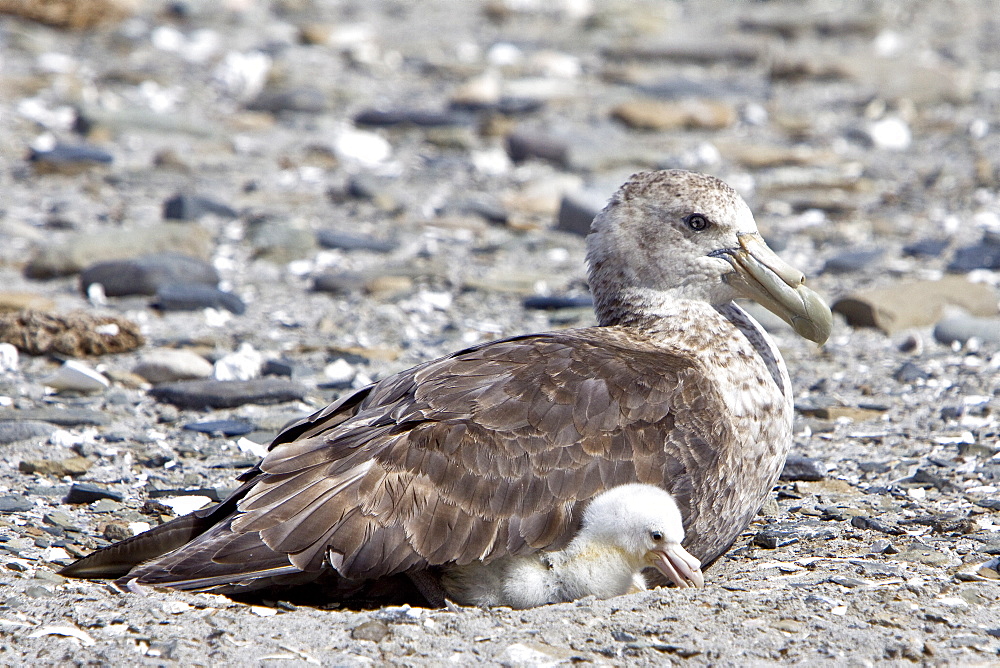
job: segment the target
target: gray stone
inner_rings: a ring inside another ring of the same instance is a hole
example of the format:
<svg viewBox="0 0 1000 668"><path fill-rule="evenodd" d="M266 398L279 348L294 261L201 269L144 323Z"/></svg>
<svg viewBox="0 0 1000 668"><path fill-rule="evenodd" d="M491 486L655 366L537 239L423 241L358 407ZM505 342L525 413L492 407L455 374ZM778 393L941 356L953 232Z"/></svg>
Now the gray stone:
<svg viewBox="0 0 1000 668"><path fill-rule="evenodd" d="M958 249L948 267L948 272L959 273L965 273L977 269L986 269L995 270L1000 269L1000 244L989 239L985 239L980 243Z"/></svg>
<svg viewBox="0 0 1000 668"><path fill-rule="evenodd" d="M74 174L93 166L100 165L107 165L113 162L113 156L108 152L96 147L83 144L73 145L58 144L51 149L47 150L30 150L29 159L33 164L36 171L42 173L57 173Z"/></svg>
<svg viewBox="0 0 1000 668"><path fill-rule="evenodd" d="M90 503L103 499L111 499L117 501L123 501L123 494L113 491L92 483L74 483L64 498L62 503L71 504L83 504Z"/></svg>
<svg viewBox="0 0 1000 668"><path fill-rule="evenodd" d="M45 440L58 428L51 423L28 419L17 421L0 421L0 444L4 445L30 439Z"/></svg>
<svg viewBox="0 0 1000 668"><path fill-rule="evenodd" d="M837 537L839 531L828 523L813 521L805 521L801 522L774 522L753 536L753 543L758 546L769 549L773 549L797 543L803 540L810 540L815 539L828 540Z"/></svg>
<svg viewBox="0 0 1000 668"><path fill-rule="evenodd" d="M168 252L142 256L134 259L103 262L92 265L83 270L80 276L81 291L86 294L91 285L97 283L102 285L105 295L111 297L134 295L155 295L161 286L172 283L189 283L216 286L220 277L212 265L202 260L175 253Z"/></svg>
<svg viewBox="0 0 1000 668"><path fill-rule="evenodd" d="M346 233L328 229L323 229L316 232L316 238L320 246L324 248L346 250L350 251L357 250L363 250L381 253L387 253L393 251L397 246L396 242L377 239L370 237Z"/></svg>
<svg viewBox="0 0 1000 668"><path fill-rule="evenodd" d="M982 342L995 343L1000 341L1000 317L978 317L967 314L961 313L951 315L938 322L933 331L934 338L940 343L949 344L956 342L963 344L974 338Z"/></svg>
<svg viewBox="0 0 1000 668"><path fill-rule="evenodd" d="M435 127L466 126L472 123L473 117L468 114L457 111L444 110L444 111L409 109L365 109L354 116L355 125L377 127L413 126L420 127Z"/></svg>
<svg viewBox="0 0 1000 668"><path fill-rule="evenodd" d="M823 273L833 273L837 274L854 272L863 270L874 264L881 258L884 253L884 249L878 248L873 249L865 249L848 251L837 254L826 261L823 268Z"/></svg>
<svg viewBox="0 0 1000 668"><path fill-rule="evenodd" d="M224 309L238 315L243 314L246 309L244 302L237 295L207 285L170 283L162 285L158 290L153 304L162 311L187 311L207 308Z"/></svg>
<svg viewBox="0 0 1000 668"><path fill-rule="evenodd" d="M591 224L594 218L603 208L608 200L607 193L585 190L564 194L561 200L557 216L556 229L585 236L589 233Z"/></svg>
<svg viewBox="0 0 1000 668"><path fill-rule="evenodd" d="M133 369L133 373L154 384L173 381L199 379L211 377L214 369L213 364L200 355L189 350L179 349L157 349L144 354L138 363Z"/></svg>
<svg viewBox="0 0 1000 668"><path fill-rule="evenodd" d="M227 218L235 218L240 214L232 207L208 197L181 193L173 196L163 203L163 218L169 220L180 220L185 221L196 220L207 214L212 214Z"/></svg>
<svg viewBox="0 0 1000 668"><path fill-rule="evenodd" d="M18 513L27 512L31 510L35 507L33 502L25 496L10 495L0 496L0 513Z"/></svg>
<svg viewBox="0 0 1000 668"><path fill-rule="evenodd" d="M316 88L306 86L281 90L266 90L246 105L247 109L255 111L264 111L274 113L290 112L319 113L325 111L329 106L325 94Z"/></svg>
<svg viewBox="0 0 1000 668"><path fill-rule="evenodd" d="M229 408L251 403L258 404L271 404L304 399L306 388L300 384L275 377L265 377L246 381L217 381L213 380L189 381L162 384L150 390L150 394L160 401L170 403L183 408L201 409L212 408Z"/></svg>
<svg viewBox="0 0 1000 668"><path fill-rule="evenodd" d="M251 422L244 420L234 420L217 420L205 422L191 423L183 425L183 429L212 435L235 436L240 436L248 434L254 431L256 427Z"/></svg>
<svg viewBox="0 0 1000 668"><path fill-rule="evenodd" d="M553 135L526 129L519 129L507 136L507 152L513 162L521 162L531 159L540 159L562 166L567 166L570 148L568 142Z"/></svg>
<svg viewBox="0 0 1000 668"><path fill-rule="evenodd" d="M12 421L39 421L61 426L98 426L110 424L112 419L109 415L100 412L66 406L60 407L47 407L18 409L0 408L0 428L2 423Z"/></svg>
<svg viewBox="0 0 1000 668"><path fill-rule="evenodd" d="M821 461L811 458L798 455L788 455L780 477L781 480L790 481L816 481L821 480L826 477L826 471Z"/></svg>
<svg viewBox="0 0 1000 668"><path fill-rule="evenodd" d="M105 229L72 235L61 243L48 244L40 247L25 268L25 275L30 278L44 279L75 274L89 266L99 262L139 257L151 253L171 251L198 258L210 258L213 243L209 230L200 227L167 224L155 227L135 229Z"/></svg>

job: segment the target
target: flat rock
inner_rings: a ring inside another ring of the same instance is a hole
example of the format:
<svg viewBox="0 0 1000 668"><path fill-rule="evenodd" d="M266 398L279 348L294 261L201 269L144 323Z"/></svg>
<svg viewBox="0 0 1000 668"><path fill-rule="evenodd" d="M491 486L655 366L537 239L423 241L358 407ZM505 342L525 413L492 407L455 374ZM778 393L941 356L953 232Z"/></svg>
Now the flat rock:
<svg viewBox="0 0 1000 668"><path fill-rule="evenodd" d="M92 483L73 483L63 500L63 503L70 504L88 504L103 499L110 499L121 502L124 499L122 494Z"/></svg>
<svg viewBox="0 0 1000 668"><path fill-rule="evenodd" d="M634 100L620 104L612 110L611 116L632 129L643 130L663 131L687 129L697 129L718 130L733 124L737 119L736 109L728 103L710 100L697 100L690 99L673 102L656 100Z"/></svg>
<svg viewBox="0 0 1000 668"><path fill-rule="evenodd" d="M153 384L176 381L208 378L212 376L214 367L212 363L200 355L189 350L179 349L157 349L144 354L137 365L133 368L133 372Z"/></svg>
<svg viewBox="0 0 1000 668"><path fill-rule="evenodd" d="M196 220L207 214L213 214L226 218L235 218L239 215L237 211L228 205L206 196L179 193L164 201L162 214L164 219L185 221Z"/></svg>
<svg viewBox="0 0 1000 668"><path fill-rule="evenodd" d="M1000 341L1000 317L977 317L967 314L952 314L938 322L933 331L934 338L941 343L948 344L955 342L964 343L972 339L976 339L982 342L995 343Z"/></svg>
<svg viewBox="0 0 1000 668"><path fill-rule="evenodd" d="M214 435L233 436L241 436L253 432L256 428L254 424L248 421L231 419L232 420L215 420L211 421L185 424L182 428L187 430Z"/></svg>
<svg viewBox="0 0 1000 668"><path fill-rule="evenodd" d="M521 162L531 159L544 160L562 166L568 165L570 146L567 141L554 135L535 130L523 129L518 129L507 136L507 151L510 158L515 162Z"/></svg>
<svg viewBox="0 0 1000 668"><path fill-rule="evenodd" d="M975 315L982 316L996 315L997 311L997 295L988 285L968 282L964 278L948 276L936 281L920 281L900 283L884 287L860 291L838 300L832 306L833 311L842 314L853 327L875 327L889 335L908 328L930 326L939 320L946 306L958 306Z"/></svg>
<svg viewBox="0 0 1000 668"><path fill-rule="evenodd" d="M158 400L184 408L202 409L211 408L229 408L249 404L269 404L300 400L304 398L307 389L301 384L275 377L265 377L246 381L218 381L214 380L190 381L163 384L151 389L149 393Z"/></svg>
<svg viewBox="0 0 1000 668"><path fill-rule="evenodd" d="M40 355L57 353L72 357L93 356L130 351L144 345L145 341L136 323L117 316L99 316L80 311L70 313L63 316L31 311L24 311L16 313L0 315L0 340L12 344L23 352L33 355Z"/></svg>
<svg viewBox="0 0 1000 668"><path fill-rule="evenodd" d="M316 232L316 240L322 248L346 250L350 251L357 250L362 250L385 253L395 250L397 246L396 242L377 239L372 237L346 233L328 229L322 229Z"/></svg>
<svg viewBox="0 0 1000 668"><path fill-rule="evenodd" d="M826 470L821 461L816 459L798 455L788 455L780 477L781 480L790 481L817 481L826 478Z"/></svg>
<svg viewBox="0 0 1000 668"><path fill-rule="evenodd" d="M55 302L48 298L41 295L28 292L0 292L0 313L8 313L23 310L50 311L55 308Z"/></svg>
<svg viewBox="0 0 1000 668"><path fill-rule="evenodd" d="M208 285L175 283L161 285L157 292L153 305L163 311L189 311L207 308L224 309L238 315L244 313L246 309L244 302L236 295Z"/></svg>
<svg viewBox="0 0 1000 668"><path fill-rule="evenodd" d="M66 476L75 477L83 475L93 466L91 460L81 456L75 456L60 460L22 460L19 464L19 469L22 473L44 475L56 477L62 477Z"/></svg>
<svg viewBox="0 0 1000 668"><path fill-rule="evenodd" d="M858 249L842 252L828 259L824 265L823 269L823 273L846 273L860 271L869 267L877 262L884 254L884 249L878 248L873 249Z"/></svg>
<svg viewBox="0 0 1000 668"><path fill-rule="evenodd" d="M55 173L73 175L99 165L106 165L113 162L113 156L108 152L94 146L84 144L74 145L59 144L48 150L31 150L29 159L37 173L44 174L51 174Z"/></svg>
<svg viewBox="0 0 1000 668"><path fill-rule="evenodd" d="M0 0L0 14L8 14L63 29L84 30L116 23L131 15L135 8L134 4L125 0L47 0L36 2L26 2L22 0Z"/></svg>
<svg viewBox="0 0 1000 668"><path fill-rule="evenodd" d="M41 379L43 384L58 391L69 391L86 393L103 391L110 386L110 382L105 376L94 369L76 360L67 360L53 373Z"/></svg>
<svg viewBox="0 0 1000 668"><path fill-rule="evenodd" d="M64 407L47 407L18 409L0 408L0 423L11 421L38 421L61 426L97 426L110 424L113 420L108 414L86 409L63 406Z"/></svg>
<svg viewBox="0 0 1000 668"><path fill-rule="evenodd" d="M90 286L96 283L102 285L105 295L111 297L131 295L155 295L161 286L171 283L189 283L216 286L220 279L214 267L206 261L176 253L169 252L142 256L138 258L97 263L84 269L80 276L81 291L86 295Z"/></svg>
<svg viewBox="0 0 1000 668"><path fill-rule="evenodd" d="M270 90L265 90L253 100L246 105L247 110L268 112L276 114L286 112L320 113L326 110L329 104L324 93L320 90L313 87L304 86L300 87Z"/></svg>
<svg viewBox="0 0 1000 668"><path fill-rule="evenodd" d="M565 193L561 199L557 216L556 229L563 231L585 236L589 233L591 224L594 218L607 204L608 198L606 193L597 191L584 190Z"/></svg>
<svg viewBox="0 0 1000 668"><path fill-rule="evenodd" d="M106 229L72 235L63 242L40 247L25 268L25 275L30 278L45 279L75 274L90 266L99 262L139 257L153 253L170 251L202 259L209 259L214 244L209 231L202 227L172 224L166 224L155 227L136 229Z"/></svg>
<svg viewBox="0 0 1000 668"><path fill-rule="evenodd" d="M23 418L17 421L0 421L0 446L20 441L32 439L45 440L58 428L51 423Z"/></svg>
<svg viewBox="0 0 1000 668"><path fill-rule="evenodd" d="M817 539L826 540L833 539L838 535L839 531L828 523L808 520L799 522L777 522L767 526L753 537L754 544L767 549L773 549L797 543L803 540Z"/></svg>
<svg viewBox="0 0 1000 668"><path fill-rule="evenodd" d="M15 495L0 496L0 513L21 513L30 511L35 507L31 499L25 496Z"/></svg>

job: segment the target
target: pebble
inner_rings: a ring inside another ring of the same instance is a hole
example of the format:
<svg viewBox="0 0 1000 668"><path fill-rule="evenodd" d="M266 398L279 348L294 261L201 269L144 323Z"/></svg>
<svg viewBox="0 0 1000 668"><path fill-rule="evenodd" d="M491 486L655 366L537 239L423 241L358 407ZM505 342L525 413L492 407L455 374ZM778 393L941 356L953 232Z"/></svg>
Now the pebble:
<svg viewBox="0 0 1000 668"><path fill-rule="evenodd" d="M350 251L361 250L383 253L394 251L397 247L396 242L377 239L371 237L345 233L328 229L320 229L316 234L317 241L321 247L329 249L337 249Z"/></svg>
<svg viewBox="0 0 1000 668"><path fill-rule="evenodd" d="M944 567L953 565L956 560L927 545L914 541L909 547L893 557L894 559L922 564L930 566Z"/></svg>
<svg viewBox="0 0 1000 668"><path fill-rule="evenodd" d="M103 499L110 499L121 502L124 499L122 494L93 483L74 483L62 501L66 504L88 504Z"/></svg>
<svg viewBox="0 0 1000 668"><path fill-rule="evenodd" d="M98 392L107 389L110 385L110 381L102 374L80 362L73 360L67 360L52 374L43 378L41 382L57 391Z"/></svg>
<svg viewBox="0 0 1000 668"><path fill-rule="evenodd" d="M368 277L362 274L354 272L325 272L312 277L312 290L318 292L324 292L339 295L345 295L359 291L364 287Z"/></svg>
<svg viewBox="0 0 1000 668"><path fill-rule="evenodd" d="M286 264L292 261L312 256L317 249L315 234L305 226L297 223L293 224L274 216L257 216L250 220L246 237L252 246L254 257L266 260L276 264Z"/></svg>
<svg viewBox="0 0 1000 668"><path fill-rule="evenodd" d="M161 286L172 283L189 283L216 286L220 280L217 271L208 262L176 253L170 252L147 255L132 259L97 263L88 267L81 272L80 279L81 292L88 295L88 290L92 284L101 284L106 297L114 297L132 295L155 295Z"/></svg>
<svg viewBox="0 0 1000 668"><path fill-rule="evenodd" d="M896 151L903 151L910 147L912 140L912 132L905 121L897 117L888 117L872 123L866 129L867 134L874 146L878 148Z"/></svg>
<svg viewBox="0 0 1000 668"><path fill-rule="evenodd" d="M0 422L0 444L8 444L33 439L43 440L48 438L56 429L56 424L23 418L16 421L6 420Z"/></svg>
<svg viewBox="0 0 1000 668"><path fill-rule="evenodd" d="M39 421L61 426L98 426L110 424L113 420L107 413L69 406L50 407L44 406L37 408L20 408L14 409L0 408L0 425L9 421Z"/></svg>
<svg viewBox="0 0 1000 668"><path fill-rule="evenodd" d="M92 465L92 461L87 458L79 456L75 456L59 460L22 460L17 469L23 473L43 475L61 478L65 476L76 477L86 474Z"/></svg>
<svg viewBox="0 0 1000 668"><path fill-rule="evenodd" d="M247 404L270 404L301 400L305 397L306 388L298 383L274 377L266 377L257 379L244 381L227 381L209 380L185 381L161 384L148 391L155 399L184 408L198 409L219 408L231 408Z"/></svg>
<svg viewBox="0 0 1000 668"><path fill-rule="evenodd" d="M929 379L932 375L913 362L907 361L893 372L893 378L901 383L910 384L920 381Z"/></svg>
<svg viewBox="0 0 1000 668"><path fill-rule="evenodd" d="M820 460L798 455L789 455L786 459L780 478L785 481L817 481L826 478L826 468Z"/></svg>
<svg viewBox="0 0 1000 668"><path fill-rule="evenodd" d="M0 343L0 372L12 372L18 370L19 360L19 356L18 349L13 345L9 343Z"/></svg>
<svg viewBox="0 0 1000 668"><path fill-rule="evenodd" d="M976 244L960 248L956 250L952 260L946 269L951 273L966 273L977 269L1000 270L1000 243L985 239Z"/></svg>
<svg viewBox="0 0 1000 668"><path fill-rule="evenodd" d="M179 193L166 200L163 204L162 217L167 220L191 221L196 220L208 214L213 214L225 218L235 218L240 214L230 206L209 197Z"/></svg>
<svg viewBox="0 0 1000 668"><path fill-rule="evenodd" d="M358 625L351 630L351 637L356 640L365 640L377 643L391 634L391 629L387 624L379 620L369 620Z"/></svg>
<svg viewBox="0 0 1000 668"><path fill-rule="evenodd" d="M810 521L802 522L777 522L769 525L753 536L753 544L768 549L774 549L797 543L803 540L828 540L837 537L839 531L826 523Z"/></svg>
<svg viewBox="0 0 1000 668"><path fill-rule="evenodd" d="M216 420L204 422L188 423L182 426L183 429L212 435L235 436L241 436L253 432L256 428L254 424L248 421L231 419L232 420Z"/></svg>
<svg viewBox="0 0 1000 668"><path fill-rule="evenodd" d="M41 295L28 292L0 292L0 313L6 313L15 312L23 310L50 311L55 310L55 302Z"/></svg>
<svg viewBox="0 0 1000 668"><path fill-rule="evenodd" d="M239 296L207 285L170 283L162 285L157 291L153 305L163 311L187 311L211 308L220 310L225 309L237 315L243 314L246 310L246 305Z"/></svg>
<svg viewBox="0 0 1000 668"><path fill-rule="evenodd" d="M469 125L472 119L469 115L455 111L436 111L412 109L368 109L360 112L354 117L354 123L359 126L382 127L411 126L432 128Z"/></svg>
<svg viewBox="0 0 1000 668"><path fill-rule="evenodd" d="M197 258L211 257L213 241L208 230L198 226L160 225L152 227L137 229L106 229L72 235L63 242L41 245L24 269L25 277L36 279L46 279L75 274L98 262L133 258L160 252L173 252Z"/></svg>
<svg viewBox="0 0 1000 668"><path fill-rule="evenodd" d="M964 344L973 339L988 343L995 343L1000 342L1000 317L984 318L963 313L959 313L944 317L934 328L933 333L935 340L946 345L955 342Z"/></svg>
<svg viewBox="0 0 1000 668"><path fill-rule="evenodd" d="M950 244L949 239L927 238L904 246L902 250L904 255L916 257L939 257Z"/></svg>
<svg viewBox="0 0 1000 668"><path fill-rule="evenodd" d="M557 215L556 229L563 231L585 236L589 233L591 224L596 215L604 208L608 200L607 193L596 191L584 190L565 193L561 199Z"/></svg>
<svg viewBox="0 0 1000 668"><path fill-rule="evenodd" d="M388 161L392 154L392 148L388 141L374 132L345 127L335 134L333 141L333 151L340 160L356 163L364 167L375 168Z"/></svg>
<svg viewBox="0 0 1000 668"><path fill-rule="evenodd" d="M884 534L897 536L906 534L906 530L877 518L860 516L853 516L850 521L851 525L857 528L874 530Z"/></svg>
<svg viewBox="0 0 1000 668"><path fill-rule="evenodd" d="M567 166L569 157L569 145L566 141L549 134L527 129L518 129L507 136L506 147L510 159L517 163L532 159L544 160L560 166Z"/></svg>
<svg viewBox="0 0 1000 668"><path fill-rule="evenodd" d="M153 384L183 380L201 379L212 377L214 370L213 364L200 355L189 350L179 349L156 349L143 354L132 372Z"/></svg>
<svg viewBox="0 0 1000 668"><path fill-rule="evenodd" d="M717 130L728 127L737 121L736 109L729 104L718 101L688 99L675 102L652 100L634 100L620 104L612 110L611 116L632 129L659 131L690 129Z"/></svg>
<svg viewBox="0 0 1000 668"><path fill-rule="evenodd" d="M73 175L98 165L107 165L113 162L113 156L108 152L93 146L85 145L70 145L58 144L47 150L31 150L29 158L36 172L40 174L51 174L55 173Z"/></svg>
<svg viewBox="0 0 1000 668"><path fill-rule="evenodd" d="M238 350L227 354L219 358L214 364L213 377L217 380L223 381L238 380L249 380L260 376L263 363L263 355L249 344L245 342L240 345Z"/></svg>
<svg viewBox="0 0 1000 668"><path fill-rule="evenodd" d="M253 100L246 104L246 109L254 111L262 111L277 114L285 112L292 112L318 114L328 109L329 104L324 93L317 88L305 86L278 90L264 90Z"/></svg>
<svg viewBox="0 0 1000 668"><path fill-rule="evenodd" d="M835 274L857 272L867 269L878 261L884 255L884 249L878 248L874 249L854 250L840 253L828 259L824 265L822 272Z"/></svg>
<svg viewBox="0 0 1000 668"><path fill-rule="evenodd" d="M900 282L883 287L861 290L836 300L832 305L832 310L844 316L852 327L875 327L889 335L910 328L930 326L937 322L948 305L960 307L976 315L992 315L997 313L997 297L988 285L968 282L963 277L947 276L939 280Z"/></svg>
<svg viewBox="0 0 1000 668"><path fill-rule="evenodd" d="M136 8L134 4L126 0L47 0L43 2L5 2L2 6L3 13L61 28L81 31L103 26L111 26L132 15Z"/></svg>
<svg viewBox="0 0 1000 668"><path fill-rule="evenodd" d="M31 511L34 507L34 503L27 497L20 495L7 495L5 496L0 496L0 513L21 513Z"/></svg>

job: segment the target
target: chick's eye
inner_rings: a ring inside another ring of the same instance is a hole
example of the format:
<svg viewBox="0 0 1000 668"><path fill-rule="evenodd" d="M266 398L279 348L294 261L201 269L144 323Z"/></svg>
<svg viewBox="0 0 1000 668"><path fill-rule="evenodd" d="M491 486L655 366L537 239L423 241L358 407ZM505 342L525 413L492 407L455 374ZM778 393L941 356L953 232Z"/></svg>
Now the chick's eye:
<svg viewBox="0 0 1000 668"><path fill-rule="evenodd" d="M709 227L710 223L708 219L702 214L695 213L687 216L683 219L689 228L695 231L702 231Z"/></svg>
<svg viewBox="0 0 1000 668"><path fill-rule="evenodd" d="M658 542L662 540L663 536L662 532L654 530L650 532L650 536L653 541Z"/></svg>

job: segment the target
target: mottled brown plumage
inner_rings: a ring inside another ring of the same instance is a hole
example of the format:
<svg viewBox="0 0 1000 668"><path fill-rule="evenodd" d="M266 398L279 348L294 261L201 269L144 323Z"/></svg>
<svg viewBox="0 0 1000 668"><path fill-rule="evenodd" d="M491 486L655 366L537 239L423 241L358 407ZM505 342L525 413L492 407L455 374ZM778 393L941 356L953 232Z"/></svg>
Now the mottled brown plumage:
<svg viewBox="0 0 1000 668"><path fill-rule="evenodd" d="M639 174L623 186L594 223L587 247L599 327L516 337L483 344L398 373L350 395L280 433L259 465L241 476L244 485L220 505L177 520L85 558L64 572L81 577L123 577L145 583L231 593L325 577L343 593L391 576L410 573L428 597L427 578L452 565L562 548L574 537L584 502L606 489L635 481L659 486L672 493L683 513L687 550L707 566L729 547L759 508L777 478L791 441L791 389L782 360L764 332L731 299L740 294L753 294L811 339L826 339L830 312L760 240L748 208L734 191L712 177L676 171ZM695 213L709 222L705 229L691 222Z"/></svg>

